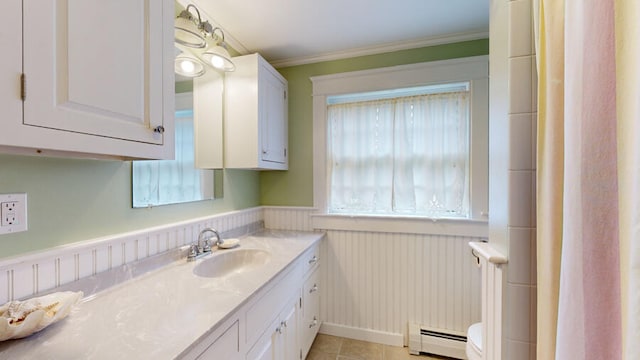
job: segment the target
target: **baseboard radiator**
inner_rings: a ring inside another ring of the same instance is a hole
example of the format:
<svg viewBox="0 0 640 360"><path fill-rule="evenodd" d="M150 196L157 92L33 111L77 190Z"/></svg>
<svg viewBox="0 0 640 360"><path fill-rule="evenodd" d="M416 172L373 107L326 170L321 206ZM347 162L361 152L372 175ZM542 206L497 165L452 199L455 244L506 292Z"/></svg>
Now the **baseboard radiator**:
<svg viewBox="0 0 640 360"><path fill-rule="evenodd" d="M436 329L423 326L413 323L409 323L409 352L413 355L417 355L421 353L433 354L460 359L466 359L466 355L465 351L466 345L466 334L453 331Z"/></svg>

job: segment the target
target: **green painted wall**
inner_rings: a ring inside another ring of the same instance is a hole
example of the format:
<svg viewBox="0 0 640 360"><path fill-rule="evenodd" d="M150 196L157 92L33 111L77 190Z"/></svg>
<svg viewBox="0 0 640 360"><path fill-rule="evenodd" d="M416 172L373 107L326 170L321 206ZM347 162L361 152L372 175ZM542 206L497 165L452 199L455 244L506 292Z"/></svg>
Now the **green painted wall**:
<svg viewBox="0 0 640 360"><path fill-rule="evenodd" d="M289 82L289 171L274 171L260 173L260 200L262 205L295 206L313 206L313 176L312 121L313 115L312 102L312 84L309 78L314 76L424 62L472 56L485 55L489 53L489 39L484 39L394 52L382 54L282 68L277 69Z"/></svg>

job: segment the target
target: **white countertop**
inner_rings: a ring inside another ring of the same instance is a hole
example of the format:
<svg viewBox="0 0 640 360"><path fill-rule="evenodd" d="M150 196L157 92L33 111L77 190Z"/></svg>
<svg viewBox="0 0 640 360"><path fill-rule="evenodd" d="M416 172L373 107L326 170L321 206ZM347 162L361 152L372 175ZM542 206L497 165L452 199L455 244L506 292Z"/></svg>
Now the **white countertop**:
<svg viewBox="0 0 640 360"><path fill-rule="evenodd" d="M234 250L215 250L214 254L192 262L182 259L164 267L135 278L86 298L76 305L68 317L27 338L0 342L0 359L173 359L226 319L255 293L276 276L305 251L322 238L323 233L266 230L241 239L240 249L254 248L268 250L271 254L271 261L261 268L242 274L232 274L219 278L203 278L193 274L193 268L200 262L220 253Z"/></svg>

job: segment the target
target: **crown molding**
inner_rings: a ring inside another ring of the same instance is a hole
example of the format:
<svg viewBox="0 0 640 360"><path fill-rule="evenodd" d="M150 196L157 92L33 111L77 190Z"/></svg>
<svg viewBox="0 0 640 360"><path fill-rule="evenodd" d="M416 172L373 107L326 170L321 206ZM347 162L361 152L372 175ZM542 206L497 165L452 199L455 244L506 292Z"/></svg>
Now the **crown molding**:
<svg viewBox="0 0 640 360"><path fill-rule="evenodd" d="M359 48L342 51L333 52L320 55L293 58L270 61L271 66L278 68L344 59L362 56L372 55L403 50L453 43L472 40L485 39L489 38L489 31L474 31L472 32L467 32L451 34L443 36L429 37L412 40Z"/></svg>

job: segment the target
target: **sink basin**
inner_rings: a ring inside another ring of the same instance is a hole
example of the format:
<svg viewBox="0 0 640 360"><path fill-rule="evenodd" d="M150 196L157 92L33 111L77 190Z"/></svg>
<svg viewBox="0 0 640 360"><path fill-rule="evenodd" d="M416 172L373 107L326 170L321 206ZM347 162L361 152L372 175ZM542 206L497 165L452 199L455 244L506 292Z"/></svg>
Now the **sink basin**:
<svg viewBox="0 0 640 360"><path fill-rule="evenodd" d="M214 278L234 274L240 274L254 270L259 267L268 263L271 258L271 254L267 251L256 249L240 249L227 252L218 252L212 257L201 262L194 267L193 272L196 276Z"/></svg>

